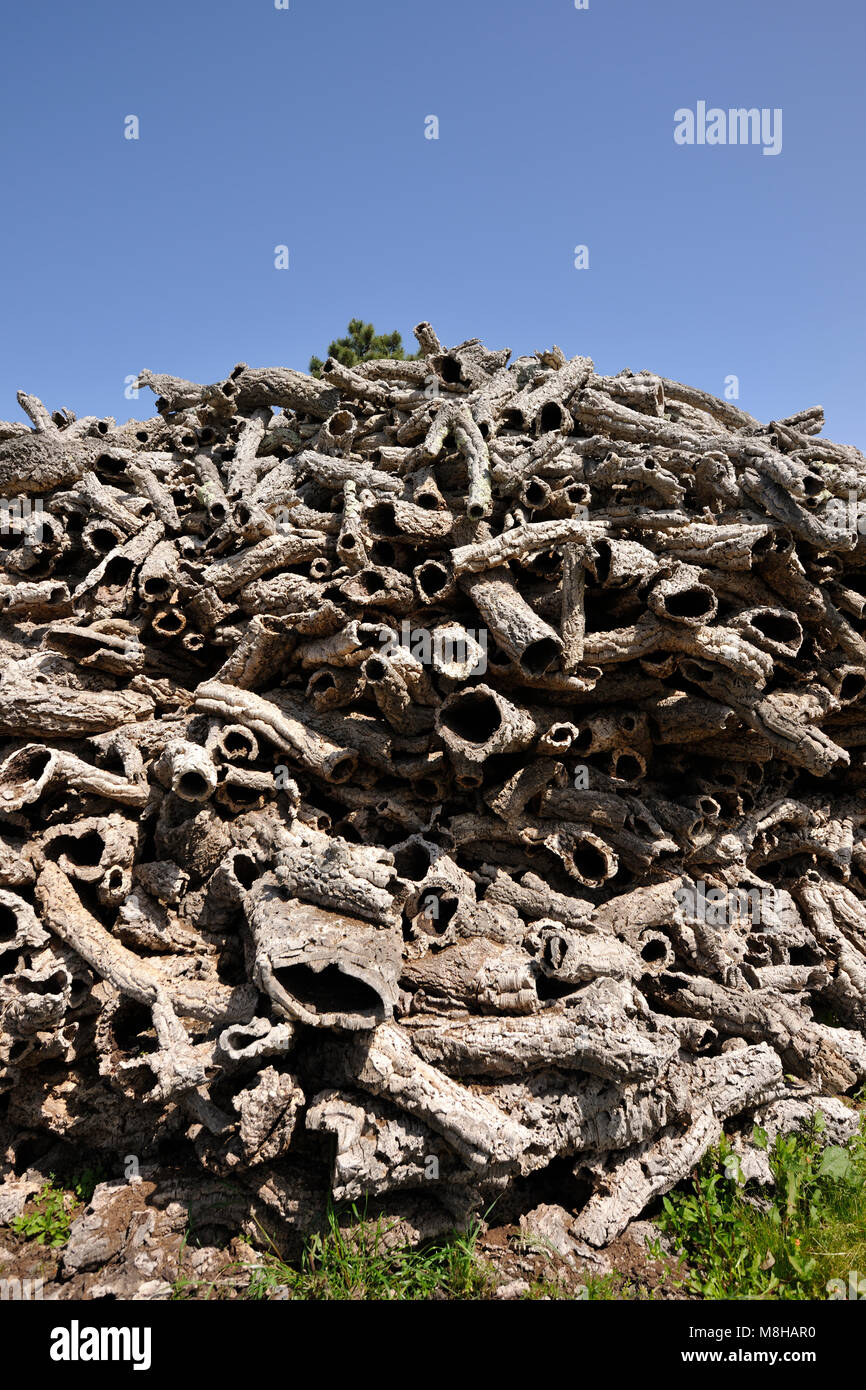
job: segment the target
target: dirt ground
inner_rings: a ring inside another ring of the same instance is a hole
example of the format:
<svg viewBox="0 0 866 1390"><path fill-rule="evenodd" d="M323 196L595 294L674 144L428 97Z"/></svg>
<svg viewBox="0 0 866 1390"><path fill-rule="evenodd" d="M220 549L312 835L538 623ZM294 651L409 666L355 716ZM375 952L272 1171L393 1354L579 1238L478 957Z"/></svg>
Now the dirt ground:
<svg viewBox="0 0 866 1390"><path fill-rule="evenodd" d="M242 1234L226 1240L224 1231L200 1222L191 1240L189 1208L182 1200L172 1200L172 1184L143 1179L136 1182L109 1182L98 1185L89 1204L76 1208L68 1240L56 1249L17 1233L10 1224L0 1225L0 1296L69 1300L247 1299L263 1263L262 1251ZM607 1249L595 1251L579 1244L568 1231L574 1213L546 1202L518 1219L518 1223L484 1226L476 1244L477 1259L489 1276L489 1298L511 1300L601 1297L620 1299L669 1299L686 1297L676 1283L683 1275L672 1258L657 1260L650 1257L644 1242L659 1235L649 1222L636 1222ZM16 1214L28 1216L40 1209L35 1199L19 1200ZM265 1298L286 1298L289 1290L278 1285L268 1289Z"/></svg>

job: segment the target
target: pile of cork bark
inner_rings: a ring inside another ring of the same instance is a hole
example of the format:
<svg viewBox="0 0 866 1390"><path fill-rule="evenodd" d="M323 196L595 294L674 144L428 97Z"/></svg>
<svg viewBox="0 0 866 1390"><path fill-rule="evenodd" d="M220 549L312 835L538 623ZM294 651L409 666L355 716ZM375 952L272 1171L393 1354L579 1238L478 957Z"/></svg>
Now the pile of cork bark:
<svg viewBox="0 0 866 1390"><path fill-rule="evenodd" d="M591 360L553 350L514 360L473 340L446 351L426 322L416 329L421 358L325 365L321 376L239 365L213 386L143 371L159 413L145 422L76 417L19 394L32 426L0 423L0 1175L12 1176L55 1143L118 1163L184 1154L202 1177L232 1178L297 1232L316 1224L328 1199L370 1198L423 1234L461 1222L547 1173L569 1174L576 1239L601 1246L688 1172L725 1127L739 1134L754 1177L768 1176L746 1138L755 1119L779 1131L820 1105L845 1132L844 1094L866 1078L866 543L856 525L866 458L820 437L821 408L764 425L728 402L646 372L596 376Z"/></svg>

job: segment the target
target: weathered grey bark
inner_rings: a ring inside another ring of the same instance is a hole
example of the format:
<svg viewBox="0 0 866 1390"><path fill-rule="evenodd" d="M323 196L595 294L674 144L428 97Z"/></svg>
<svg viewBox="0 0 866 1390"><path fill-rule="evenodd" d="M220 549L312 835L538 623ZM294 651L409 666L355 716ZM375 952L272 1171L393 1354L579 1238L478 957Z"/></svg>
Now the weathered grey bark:
<svg viewBox="0 0 866 1390"><path fill-rule="evenodd" d="M266 738L283 751L292 753L306 766L330 779L344 780L350 776L355 764L351 750L332 746L315 731L281 710L277 704L251 692L213 681L200 685L196 700L197 708L244 725Z"/></svg>
<svg viewBox="0 0 866 1390"><path fill-rule="evenodd" d="M402 942L391 930L378 930L364 922L291 898L266 876L256 887L246 906L256 950L255 979L270 996L276 1009L286 1016L309 1025L346 1030L372 1028L392 1016L397 994L397 982ZM305 884L294 875L296 886L303 891Z"/></svg>

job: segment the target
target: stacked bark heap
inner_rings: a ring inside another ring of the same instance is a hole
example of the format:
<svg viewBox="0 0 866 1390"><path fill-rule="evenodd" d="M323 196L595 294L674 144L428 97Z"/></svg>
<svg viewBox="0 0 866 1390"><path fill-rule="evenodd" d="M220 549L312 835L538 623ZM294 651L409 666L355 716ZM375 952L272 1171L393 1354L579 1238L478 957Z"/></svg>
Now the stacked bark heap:
<svg viewBox="0 0 866 1390"><path fill-rule="evenodd" d="M425 1230L455 1222L559 1159L587 1186L575 1234L600 1246L685 1173L722 1130L770 1117L777 1125L866 1079L866 801L866 543L831 504L866 484L864 456L823 439L820 407L765 426L731 404L646 372L596 376L591 360L554 350L514 361L474 339L448 351L420 324L421 360L325 365L322 377L242 365L211 387L143 371L157 398L157 417L120 426L19 398L33 425L0 424L0 495L8 500L0 593L0 1109L6 1170L45 1135L110 1157L187 1145L210 1175L231 1175L300 1227L325 1201L373 1194Z"/></svg>

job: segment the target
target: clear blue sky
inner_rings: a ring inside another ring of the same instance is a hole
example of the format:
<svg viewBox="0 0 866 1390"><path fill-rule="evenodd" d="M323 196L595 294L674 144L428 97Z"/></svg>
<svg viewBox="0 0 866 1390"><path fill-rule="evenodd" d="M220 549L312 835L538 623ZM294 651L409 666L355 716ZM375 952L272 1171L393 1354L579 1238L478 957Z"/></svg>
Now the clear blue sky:
<svg viewBox="0 0 866 1390"><path fill-rule="evenodd" d="M648 368L722 394L727 374L740 377L740 405L767 420L823 403L829 437L866 447L864 320L864 5L860 0L592 0L584 12L567 0L295 0L284 11L269 0L151 0L145 5L43 1L6 10L0 118L3 149L1 418L22 418L13 393L21 387L80 413L147 416L153 397L124 400L124 378L145 366L200 380L218 380L237 362L302 367L357 315L411 339L412 324L427 317L449 345L472 335L523 354L557 343L569 354L588 353L602 372ZM702 100L715 107L783 108L783 148L774 158L755 146L677 146L673 112ZM290 270L274 269L274 247L289 245ZM589 246L589 270L572 266L577 243ZM128 114L140 119L140 140L123 139ZM439 140L423 138L427 115L439 117Z"/></svg>

